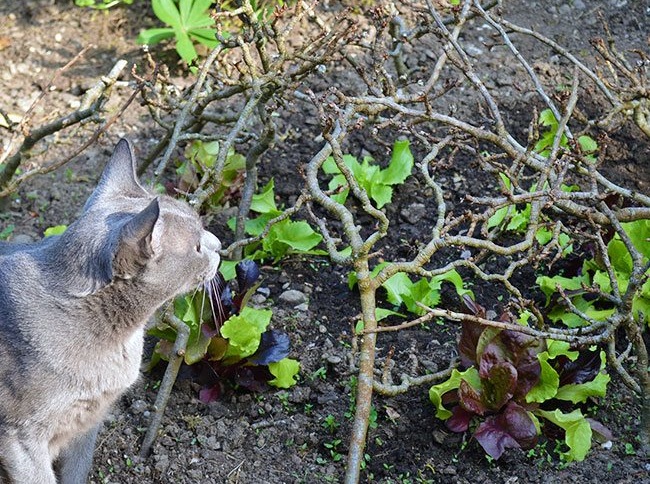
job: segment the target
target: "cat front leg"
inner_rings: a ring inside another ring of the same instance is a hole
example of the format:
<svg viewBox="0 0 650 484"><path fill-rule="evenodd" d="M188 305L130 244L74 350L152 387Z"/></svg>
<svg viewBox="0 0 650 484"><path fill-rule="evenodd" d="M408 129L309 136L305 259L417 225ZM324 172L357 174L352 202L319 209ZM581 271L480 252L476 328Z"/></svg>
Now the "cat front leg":
<svg viewBox="0 0 650 484"><path fill-rule="evenodd" d="M57 484L56 478L51 463L49 451L46 444L36 444L32 442L23 440L11 439L12 440L0 442L0 484Z"/></svg>
<svg viewBox="0 0 650 484"><path fill-rule="evenodd" d="M55 464L55 469L59 484L86 484L92 466L93 456L97 435L101 426L101 423L90 429L86 434L79 436L72 441L66 448L62 450Z"/></svg>

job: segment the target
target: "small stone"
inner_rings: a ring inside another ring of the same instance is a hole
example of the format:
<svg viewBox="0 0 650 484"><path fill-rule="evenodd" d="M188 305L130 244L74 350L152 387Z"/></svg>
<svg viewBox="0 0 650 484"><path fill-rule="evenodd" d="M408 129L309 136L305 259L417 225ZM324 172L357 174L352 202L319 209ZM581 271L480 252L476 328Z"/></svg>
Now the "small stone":
<svg viewBox="0 0 650 484"><path fill-rule="evenodd" d="M267 298L270 296L271 292L269 288L267 287L258 287L256 291L256 293L260 294Z"/></svg>
<svg viewBox="0 0 650 484"><path fill-rule="evenodd" d="M288 400L293 403L300 403L308 401L311 395L311 389L308 387L303 387L295 386L288 396Z"/></svg>
<svg viewBox="0 0 650 484"><path fill-rule="evenodd" d="M169 467L170 463L169 462L169 457L166 453L161 455L155 455L154 458L155 462L154 467L157 471L163 474L164 474Z"/></svg>
<svg viewBox="0 0 650 484"><path fill-rule="evenodd" d="M457 473L457 471L455 467L453 466L446 466L441 472L446 475L456 475Z"/></svg>
<svg viewBox="0 0 650 484"><path fill-rule="evenodd" d="M267 299L264 295L257 293L252 295L250 300L251 302L252 303L256 305L260 305L264 303Z"/></svg>
<svg viewBox="0 0 650 484"><path fill-rule="evenodd" d="M289 305L296 306L307 302L307 296L303 292L296 290L290 289L284 291L279 297L280 301Z"/></svg>
<svg viewBox="0 0 650 484"><path fill-rule="evenodd" d="M34 239L30 236L26 234L19 234L11 238L11 242L15 243L24 244L28 244L34 242Z"/></svg>
<svg viewBox="0 0 650 484"><path fill-rule="evenodd" d="M148 403L143 400L135 400L131 405L130 409L133 413L138 414L145 412L148 408Z"/></svg>
<svg viewBox="0 0 650 484"><path fill-rule="evenodd" d="M336 355L335 355L325 354L327 355L323 355L323 359L327 362L331 364L337 365L337 364L341 363L342 359L342 358Z"/></svg>
<svg viewBox="0 0 650 484"><path fill-rule="evenodd" d="M423 218L426 213L426 208L424 204L420 203L414 203L408 207L401 210L400 214L403 219L411 224L415 224Z"/></svg>
<svg viewBox="0 0 650 484"><path fill-rule="evenodd" d="M309 308L307 303L303 303L294 307L294 309L295 309L302 312L307 312Z"/></svg>

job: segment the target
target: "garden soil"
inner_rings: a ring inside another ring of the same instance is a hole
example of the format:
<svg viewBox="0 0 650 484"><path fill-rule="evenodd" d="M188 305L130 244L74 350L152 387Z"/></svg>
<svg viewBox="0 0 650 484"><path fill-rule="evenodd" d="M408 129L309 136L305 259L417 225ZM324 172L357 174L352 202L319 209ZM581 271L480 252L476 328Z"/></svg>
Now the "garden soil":
<svg viewBox="0 0 650 484"><path fill-rule="evenodd" d="M300 382L289 390L253 393L227 388L220 399L207 405L198 401L199 386L181 372L165 414L159 436L148 458L138 456L164 366L145 374L112 411L98 440L91 483L229 483L258 484L342 482L354 397L351 333L359 311L358 294L347 287L347 268L335 266L324 257L292 258L262 267L262 289L254 303L274 310L272 325L289 333L292 344L291 356L301 362ZM639 483L650 482L650 462L638 454L639 401L614 378L607 398L589 405L596 418L608 426L615 436L611 445L596 444L584 462L561 465L551 440L529 452L510 450L498 461L489 461L475 441L451 432L435 417L426 387L414 388L399 397L375 397L376 420L368 434L367 460L361 481L384 483ZM33 126L76 108L83 94L121 58L142 66L146 62L135 40L138 30L156 24L145 0L104 12L76 7L72 1L30 0L0 2L0 109L20 117L37 101L31 113ZM70 223L78 215L118 137L128 136L140 156L147 154L162 134L136 100L120 115L101 139L59 171L27 181L1 215L0 228L15 225L14 237L39 239L48 226ZM650 2L637 0L505 1L504 16L515 22L541 31L581 56L591 56L588 39L603 32L596 11L603 12L621 49L638 48L647 50L650 39ZM378 350L380 363L390 351L399 373L421 374L446 368L455 346L459 328L451 323L433 325L379 338ZM296 106L286 124L305 127L302 133L289 131L285 140L269 156L274 164L262 163L261 181L276 177L279 202L291 203L301 188L295 165L316 153L320 142L307 134L318 124ZM412 179L397 191L388 212L398 222L385 247L395 257L408 257L420 241L425 239L429 214L419 203L420 184ZM650 193L649 144L640 135L623 130L614 139L616 149L605 168L614 179L644 193ZM517 88L519 71L504 65L490 82L501 91L506 120L522 133L528 125L532 110ZM36 148L31 165L62 159L86 141L93 123L50 137ZM479 192L486 180L470 179L462 167L451 167L440 182L460 193ZM115 115L133 91L126 81L115 86L107 114ZM368 140L351 138L345 148L357 155L382 149ZM477 286L477 300L499 311L498 294ZM231 238L221 216L210 220L210 228L226 241ZM532 60L553 70L554 57L545 51ZM279 297L290 288L304 295L305 304ZM325 1L319 7L324 15L341 9L341 2ZM94 46L77 63L56 74L87 45ZM443 292L443 303L460 310L456 295ZM174 80L182 87L190 84L179 69ZM336 81L345 86L345 70L340 70ZM419 62L430 62L428 53L422 51ZM130 67L124 72L123 81L131 80ZM496 67L501 59L492 57L490 62ZM8 133L0 127L0 140Z"/></svg>

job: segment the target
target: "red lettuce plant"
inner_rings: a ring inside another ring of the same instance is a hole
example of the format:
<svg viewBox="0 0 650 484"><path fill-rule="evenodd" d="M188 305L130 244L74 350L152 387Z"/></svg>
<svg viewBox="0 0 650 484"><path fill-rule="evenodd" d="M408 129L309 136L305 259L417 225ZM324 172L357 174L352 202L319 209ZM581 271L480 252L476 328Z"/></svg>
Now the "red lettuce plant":
<svg viewBox="0 0 650 484"><path fill-rule="evenodd" d="M551 340L540 340L516 331L503 330L467 321L463 323L459 344L462 371L454 370L448 380L431 388L429 393L432 403L437 407L436 416L447 421L448 428L455 432L473 431L473 436L491 458L498 459L507 448L529 449L535 446L541 430L562 429L569 450L560 456L567 461L584 459L591 445L592 428L607 437L608 432L601 424L586 419L579 408L564 414L567 407L595 396L604 396L609 377L601 371L604 365L604 354L597 350L572 351L567 343ZM485 318L485 309L465 295L466 306L477 316ZM512 322L513 317L506 313L500 316L501 321ZM539 416L554 425L541 426Z"/></svg>
<svg viewBox="0 0 650 484"><path fill-rule="evenodd" d="M273 312L268 309L257 309L246 305L257 288L260 270L253 260L244 260L235 265L236 289L219 273L203 292L177 298L174 302L174 313L189 327L189 336L184 358L186 364L191 366L194 378L204 386L198 396L205 404L220 397L225 382L254 391L261 391L269 385L281 388L287 388L295 384L299 366L297 361L287 357L290 350L290 341L287 333L274 329L268 329ZM148 332L159 338L151 363L168 358L177 334L172 327L155 327Z"/></svg>

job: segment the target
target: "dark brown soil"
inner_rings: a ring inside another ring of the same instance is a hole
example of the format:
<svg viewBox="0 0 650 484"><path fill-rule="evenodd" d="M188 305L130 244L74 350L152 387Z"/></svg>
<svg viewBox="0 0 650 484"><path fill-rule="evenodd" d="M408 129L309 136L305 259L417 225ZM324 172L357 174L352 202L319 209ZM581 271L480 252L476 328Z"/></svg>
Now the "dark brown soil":
<svg viewBox="0 0 650 484"><path fill-rule="evenodd" d="M91 483L294 483L337 482L342 481L356 374L351 369L351 332L359 310L357 294L347 288L347 268L334 266L326 258L291 258L263 268L263 285L271 294L261 304L274 310L273 325L290 333L293 357L301 361L300 382L288 391L270 391L259 394L228 390L220 400L207 405L198 401L198 386L189 379L178 379L158 438L149 459L138 458L139 445L148 424L161 369L145 375L112 412L100 436ZM361 478L367 482L398 483L635 483L650 482L650 461L634 453L638 446L639 404L630 391L614 379L607 398L593 405L596 417L613 431L615 438L612 448L594 446L585 462L560 465L551 440L529 452L509 451L497 462L489 462L476 442L450 431L436 418L424 387L395 398L376 397L377 422L368 435L368 461ZM33 113L34 125L68 111L86 90L121 57L140 65L144 59L134 40L139 29L154 23L143 0L129 7L100 12L75 7L70 1L31 0L0 3L0 109L22 116L34 100L47 89ZM0 229L13 223L16 233L39 239L46 227L71 222L82 207L114 142L122 135L132 139L140 156L146 154L161 135L141 106L134 102L100 141L60 171L28 181L0 217ZM643 1L597 0L507 2L505 16L522 25L535 27L580 54L589 55L589 37L602 34L595 11L601 9L621 47L647 48L650 29L650 3ZM393 359L400 370L416 375L445 368L455 348L458 327L450 323L380 337L378 352L380 362L393 349ZM294 166L313 155L319 144L307 135L316 123L296 108L287 124L304 126L303 133L290 136L261 166L262 181L275 176L278 195L286 202L296 195L302 182ZM407 258L418 241L426 240L429 215L412 222L405 215L420 199L421 186L416 176L398 190L388 212L397 223L384 248L388 256ZM616 139L609 172L615 180L648 194L650 186L650 144L635 133L622 132ZM495 79L509 124L522 133L531 119L530 103L517 91L516 68ZM47 139L33 163L41 163L64 157L86 139L93 125ZM468 177L467 167L451 167L440 181L454 187L457 193L480 193L488 180ZM378 156L387 151L370 140L351 137L345 148L356 156L365 150ZM309 305L298 310L280 303L279 296L287 288L306 293ZM91 42L97 47L47 87L54 73ZM497 295L490 287L475 287L478 300L495 303L487 309L499 310ZM126 83L116 86L111 105L115 111L132 93ZM217 216L210 228L226 241L232 236ZM537 52L535 61L551 65L555 61L549 52ZM443 293L443 303L458 310L456 295ZM325 2L322 9L340 9L339 2ZM498 66L499 58L494 55L485 67ZM327 429L326 419L336 421L335 428ZM432 62L422 53L420 63ZM519 276L534 278L532 271ZM179 76L179 85L189 84Z"/></svg>

